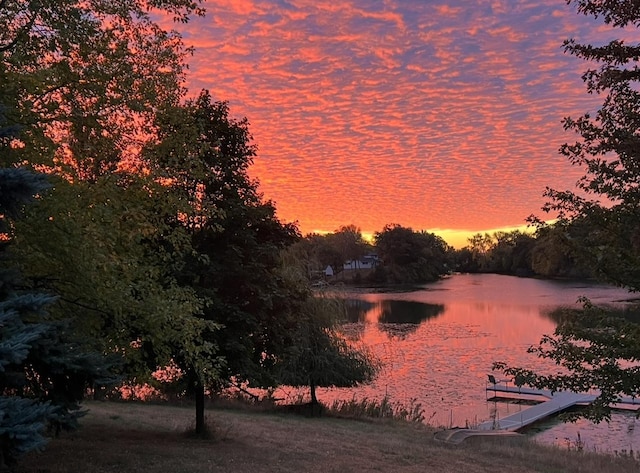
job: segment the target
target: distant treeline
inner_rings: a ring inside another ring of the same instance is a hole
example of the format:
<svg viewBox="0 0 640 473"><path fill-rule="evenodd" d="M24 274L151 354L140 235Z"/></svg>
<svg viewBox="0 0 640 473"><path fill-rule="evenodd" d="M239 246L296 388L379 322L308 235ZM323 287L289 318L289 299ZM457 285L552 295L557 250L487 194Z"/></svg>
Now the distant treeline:
<svg viewBox="0 0 640 473"><path fill-rule="evenodd" d="M343 226L330 234L310 234L297 243L292 250L298 259L304 262L311 280L320 281L371 284L405 284L431 282L453 272L487 272L523 276L533 276L549 278L588 278L596 276L588 264L579 257L580 251L573 243L575 232L584 231L584 226L561 224L539 226L534 234L518 231L477 234L468 239L468 245L461 249L454 249L439 236L425 231L415 231L410 228L392 224L375 233L372 242L365 241L359 228L354 225ZM367 260L368 264L347 264Z"/></svg>
<svg viewBox="0 0 640 473"><path fill-rule="evenodd" d="M588 264L579 257L580 252L573 243L571 233L574 229L560 224L539 227L535 233L527 233L518 231L477 234L468 239L468 245L460 250L454 250L453 255L454 267L457 272L486 272L522 276L535 276L549 278L590 278L595 276Z"/></svg>

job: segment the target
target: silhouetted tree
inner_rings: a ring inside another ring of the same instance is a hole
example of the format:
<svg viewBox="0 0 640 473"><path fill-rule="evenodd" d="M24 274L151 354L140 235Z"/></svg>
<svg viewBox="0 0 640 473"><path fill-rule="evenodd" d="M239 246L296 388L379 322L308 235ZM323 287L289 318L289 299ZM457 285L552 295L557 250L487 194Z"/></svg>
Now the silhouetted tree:
<svg viewBox="0 0 640 473"><path fill-rule="evenodd" d="M188 231L194 252L186 257L185 264L175 273L181 285L195 289L199 297L207 301L200 315L203 320L214 322L219 329L203 333L202 338L216 347L214 360L225 360L217 364L215 372L200 369L205 359L177 356L175 360L184 371L196 396L196 432L204 432L204 388L221 389L231 381L248 382L253 386L267 387L277 383L273 368L283 350L291 344L292 306L299 297L280 275L280 251L298 239L299 235L295 225L282 223L276 216L276 209L272 202L263 200L254 181L248 176L248 169L255 155L247 120L236 120L230 117L227 102L214 102L208 91L203 91L197 98L177 107L168 107L157 118L159 142L148 148L146 156L155 175L165 183L167 191L185 205L171 218L172 224Z"/></svg>
<svg viewBox="0 0 640 473"><path fill-rule="evenodd" d="M583 74L588 93L604 95L602 106L594 115L588 113L576 119L564 119L564 128L580 135L576 142L562 145L560 151L571 163L585 169L585 175L578 181L578 191L546 189L549 200L543 210L556 213L562 228L567 229L565 243L602 278L635 291L640 290L640 137L640 93L638 89L640 46L618 40L599 46L568 40L565 44L565 51L599 66ZM584 311L569 312L558 325L554 336L543 338L539 345L529 350L541 357L551 359L564 368L564 373L547 376L526 369L507 367L503 362L496 365L507 373L525 379L529 384L555 391L565 389L577 391L600 390L600 395L590 408L580 413L597 421L610 416L609 406L623 395L638 397L640 393L640 370L636 367L640 355L640 326L610 312L585 302ZM570 0L566 3L577 5L578 12L600 18L607 24L623 27L640 25L640 4L636 2L616 2L589 0Z"/></svg>
<svg viewBox="0 0 640 473"><path fill-rule="evenodd" d="M317 387L352 387L372 381L379 370L379 363L366 348L353 346L338 331L338 321L346 315L343 301L321 296L315 297L311 296L299 308L297 314L298 319L293 334L291 346L285 350L277 366L281 383L292 386L308 386L310 389L311 405L319 404L316 393Z"/></svg>
<svg viewBox="0 0 640 473"><path fill-rule="evenodd" d="M452 251L443 239L433 234L424 231L415 233L411 228L403 227L399 225L386 225L382 231L375 234L375 246L383 266L378 270L383 273L387 282L398 283L416 283L434 281L449 271L449 255Z"/></svg>

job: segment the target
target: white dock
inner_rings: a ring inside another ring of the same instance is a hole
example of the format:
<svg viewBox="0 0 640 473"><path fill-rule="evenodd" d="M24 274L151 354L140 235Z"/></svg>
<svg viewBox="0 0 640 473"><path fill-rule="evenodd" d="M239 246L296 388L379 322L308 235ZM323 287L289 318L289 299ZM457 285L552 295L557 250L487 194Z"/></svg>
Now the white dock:
<svg viewBox="0 0 640 473"><path fill-rule="evenodd" d="M576 405L588 405L596 399L597 394L583 394L567 391L554 392L509 385L509 380L495 381L494 377L490 377L493 381L486 387L486 391L494 393L490 399L514 400L523 399L535 401L539 403L516 413L500 419L490 420L482 423L474 429L451 429L435 433L434 438L440 441L457 444L463 442L468 438L481 436L488 437L498 437L503 441L510 436L518 436L517 431L528 425ZM622 397L619 402L610 406L615 409L627 409L640 410L640 399L628 397Z"/></svg>
<svg viewBox="0 0 640 473"><path fill-rule="evenodd" d="M537 421L567 409L577 404L592 402L596 396L591 395L579 394L571 392L557 392L548 400L540 403L526 409L518 413L513 414L501 419L497 419L485 422L478 426L478 430L501 430L516 431Z"/></svg>
<svg viewBox="0 0 640 473"><path fill-rule="evenodd" d="M508 398L512 399L525 396L542 398L543 402L501 419L492 420L481 423L476 429L480 430L504 430L514 432L537 421L577 405L587 405L596 399L597 394L589 394L566 391L555 392L535 390L529 388L494 384L487 387L487 392L510 394ZM636 409L640 408L640 400L629 398L623 398L617 406L625 405L627 408Z"/></svg>

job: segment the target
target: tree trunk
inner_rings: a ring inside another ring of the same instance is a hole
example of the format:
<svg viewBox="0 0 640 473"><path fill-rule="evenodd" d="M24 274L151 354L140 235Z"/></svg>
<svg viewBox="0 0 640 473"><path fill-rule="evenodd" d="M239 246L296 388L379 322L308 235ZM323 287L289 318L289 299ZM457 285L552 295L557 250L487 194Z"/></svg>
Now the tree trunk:
<svg viewBox="0 0 640 473"><path fill-rule="evenodd" d="M314 382L312 381L310 381L310 385L311 403L313 405L317 405L318 403L318 401L316 395L316 386Z"/></svg>
<svg viewBox="0 0 640 473"><path fill-rule="evenodd" d="M202 437L205 433L206 428L205 423L204 405L205 397L204 386L198 381L196 385L195 391L196 413L196 421L195 434Z"/></svg>

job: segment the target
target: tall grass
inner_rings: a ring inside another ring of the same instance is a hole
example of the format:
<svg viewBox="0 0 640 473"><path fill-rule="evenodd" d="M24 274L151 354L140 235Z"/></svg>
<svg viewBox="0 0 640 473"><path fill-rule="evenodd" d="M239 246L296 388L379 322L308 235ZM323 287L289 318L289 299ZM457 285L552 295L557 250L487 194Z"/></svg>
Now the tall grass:
<svg viewBox="0 0 640 473"><path fill-rule="evenodd" d="M359 399L353 398L349 400L336 400L327 408L327 413L334 416L357 419L370 418L387 419L417 423L427 423L424 410L421 404L416 401L416 399L411 399L408 406L398 402L391 402L387 396L379 400L372 400L367 398Z"/></svg>

